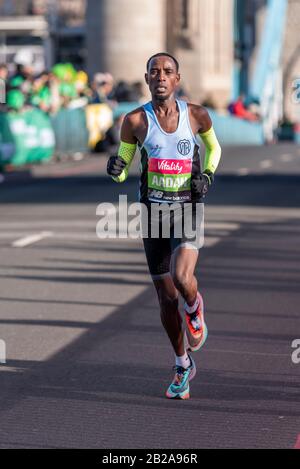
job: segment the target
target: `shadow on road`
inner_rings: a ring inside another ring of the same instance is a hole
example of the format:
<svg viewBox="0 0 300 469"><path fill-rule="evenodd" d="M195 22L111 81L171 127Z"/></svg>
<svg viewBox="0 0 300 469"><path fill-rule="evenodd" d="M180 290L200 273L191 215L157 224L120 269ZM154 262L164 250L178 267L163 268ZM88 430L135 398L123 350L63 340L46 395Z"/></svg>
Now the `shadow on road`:
<svg viewBox="0 0 300 469"><path fill-rule="evenodd" d="M25 183L10 182L0 185L0 203L41 204L51 203L60 204L76 203L76 204L108 202L117 202L120 194L127 194L129 202L138 200L139 181L138 176L129 176L125 184L116 184L106 176L100 175L98 176L88 176L57 178L37 177ZM217 175L213 186L207 198L207 203L217 205L238 205L268 207L300 207L300 201L300 175L265 174L261 175L238 176L234 175Z"/></svg>

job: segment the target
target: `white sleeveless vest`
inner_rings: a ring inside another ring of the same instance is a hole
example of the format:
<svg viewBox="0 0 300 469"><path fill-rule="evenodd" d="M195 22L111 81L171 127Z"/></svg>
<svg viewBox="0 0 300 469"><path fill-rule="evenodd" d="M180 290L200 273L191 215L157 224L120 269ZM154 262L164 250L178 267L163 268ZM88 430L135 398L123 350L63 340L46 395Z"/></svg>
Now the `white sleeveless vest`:
<svg viewBox="0 0 300 469"><path fill-rule="evenodd" d="M147 117L148 125L147 135L141 147L141 166L140 199L141 202L147 201L160 203L165 202L169 203L176 202L187 202L191 201L191 175L201 170L199 150L200 146L199 142L194 135L191 129L188 113L188 107L186 101L176 100L179 111L179 119L178 126L175 132L171 133L165 132L161 127L156 116L151 102L146 103L143 107Z"/></svg>

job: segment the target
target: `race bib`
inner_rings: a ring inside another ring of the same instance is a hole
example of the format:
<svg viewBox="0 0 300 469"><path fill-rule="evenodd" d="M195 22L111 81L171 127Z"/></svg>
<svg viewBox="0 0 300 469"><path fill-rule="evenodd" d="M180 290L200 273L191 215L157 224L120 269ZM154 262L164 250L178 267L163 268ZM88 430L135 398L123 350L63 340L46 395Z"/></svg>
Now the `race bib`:
<svg viewBox="0 0 300 469"><path fill-rule="evenodd" d="M148 198L150 201L161 202L186 202L191 200L191 181L192 161L189 159L184 159L180 160L176 159L162 159L150 157L148 161Z"/></svg>

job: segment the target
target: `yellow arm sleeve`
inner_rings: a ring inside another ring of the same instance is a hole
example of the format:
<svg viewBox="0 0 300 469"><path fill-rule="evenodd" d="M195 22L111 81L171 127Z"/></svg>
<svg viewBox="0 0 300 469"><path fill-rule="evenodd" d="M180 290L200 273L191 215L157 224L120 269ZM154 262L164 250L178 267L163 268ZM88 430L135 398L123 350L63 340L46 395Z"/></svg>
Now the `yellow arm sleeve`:
<svg viewBox="0 0 300 469"><path fill-rule="evenodd" d="M118 176L112 176L112 178L115 182L119 182L119 183L123 182L127 179L129 171L129 169L135 155L136 151L137 144L131 144L121 141L118 152L118 156L122 158L122 160L126 163L126 167L123 169L122 173Z"/></svg>
<svg viewBox="0 0 300 469"><path fill-rule="evenodd" d="M212 126L208 131L199 134L206 148L204 163L204 171L207 170L213 173L215 172L219 163L221 156L221 148L218 141L215 132Z"/></svg>

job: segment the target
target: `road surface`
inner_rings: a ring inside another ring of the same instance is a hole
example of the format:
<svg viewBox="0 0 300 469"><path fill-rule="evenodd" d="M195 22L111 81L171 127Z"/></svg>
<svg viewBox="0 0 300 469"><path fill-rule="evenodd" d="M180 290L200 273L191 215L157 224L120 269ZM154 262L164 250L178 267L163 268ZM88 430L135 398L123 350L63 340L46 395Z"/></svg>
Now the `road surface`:
<svg viewBox="0 0 300 469"><path fill-rule="evenodd" d="M105 174L106 158L93 157L82 161L56 164L34 168L34 178L9 179L0 184L0 337L6 344L6 363L0 364L0 448L294 448L300 440L300 365L292 361L292 342L300 337L300 149L292 144L278 146L225 148L215 184L207 200L205 212L205 246L200 252L196 275L205 300L209 336L205 347L194 355L197 365L197 374L191 385L191 399L187 401L169 401L163 395L173 376L173 354L160 321L157 302L147 269L141 241L124 239L98 239L95 232L97 221L96 208L101 201L117 204L119 194L126 193L129 201L135 201L138 188L136 165L125 185L114 184Z"/></svg>

